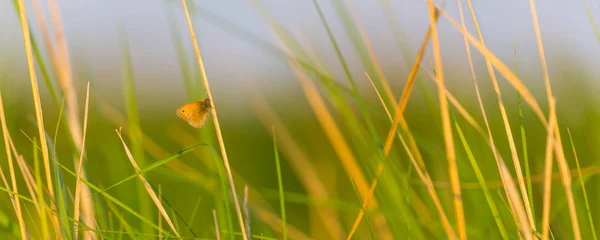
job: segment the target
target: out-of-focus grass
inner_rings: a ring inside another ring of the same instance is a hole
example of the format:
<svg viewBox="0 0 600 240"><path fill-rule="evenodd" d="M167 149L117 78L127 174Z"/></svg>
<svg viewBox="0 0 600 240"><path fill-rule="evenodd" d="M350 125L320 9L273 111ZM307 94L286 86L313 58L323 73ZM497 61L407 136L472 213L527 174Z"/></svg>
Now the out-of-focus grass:
<svg viewBox="0 0 600 240"><path fill-rule="evenodd" d="M518 78L516 51L513 71L483 44L473 6L467 1L475 29L467 29L463 15L459 24L442 9L430 12L431 24L421 50L408 47L388 1L380 1L383 12L408 65L414 72L388 77L378 61L368 37L351 1L312 1L329 45L342 71L341 80L308 41L302 41L279 21L264 2L252 0L255 10L272 30L276 45L187 0L192 19L203 18L286 63L297 77L299 88L276 98L263 92L261 84L243 82L248 97L247 112L235 112L219 101L224 95L218 89L211 92L222 123L211 120L201 130L192 128L173 116L157 115L158 110L140 110L144 100L138 98L126 33L121 27L122 82L124 107L96 91L98 84L89 68L85 76L91 81L85 149L76 132L85 128L78 107L86 105L82 99L68 100L75 93L83 92L81 77L65 87L70 69L65 40L49 45L59 37L44 31L44 46L35 41L40 29L23 28L31 85L23 96L7 93L13 78L24 74L6 67L0 73L3 142L6 148L0 162L3 179L1 188L0 233L6 239L64 239L96 237L106 239L239 239L246 235L253 239L429 239L461 238L526 239L553 237L557 239L596 239L598 195L591 190L598 188L598 121L600 101L578 79L575 63L556 70L575 76L563 89L548 90L546 102ZM436 22L447 21L464 37L473 78L477 75L470 54L484 54L497 98L481 98L487 78L474 79L476 93L453 95L452 74L444 74L440 60L443 56L436 49L434 71L427 70L429 39L437 46ZM186 17L180 5L166 0L164 5L177 58L188 100L204 99L206 72L195 67L194 54L184 51L191 43L184 26L176 24ZM78 220L73 211L78 198L92 205ZM91 192L77 195L78 161L82 158L80 184ZM347 35L335 36L331 22L336 16ZM343 52L340 39L349 40L354 52ZM24 1L13 1L22 20L33 21L16 4ZM502 88L504 79L495 77L496 69L514 88ZM336 11L332 17L323 12L327 3ZM364 69L366 74L352 75L354 67ZM401 96L393 96L402 90L389 87L407 85ZM597 27L589 10L592 31ZM568 129L569 141L559 136ZM113 132L122 127L123 138ZM584 112L575 111L575 106L586 107ZM432 77L437 85L433 85L424 77ZM365 92L376 93L377 97L368 97ZM558 81L545 76L546 83ZM232 194L244 201L242 207ZM56 54L46 60L44 53ZM92 222L84 219L94 213ZM37 83L38 74L45 84Z"/></svg>

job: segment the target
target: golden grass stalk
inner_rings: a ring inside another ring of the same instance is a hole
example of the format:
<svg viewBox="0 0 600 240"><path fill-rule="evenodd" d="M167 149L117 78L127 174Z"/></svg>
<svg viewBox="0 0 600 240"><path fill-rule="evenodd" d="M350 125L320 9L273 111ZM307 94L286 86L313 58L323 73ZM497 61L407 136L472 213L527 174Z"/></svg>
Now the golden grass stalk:
<svg viewBox="0 0 600 240"><path fill-rule="evenodd" d="M455 215L457 223L458 235L460 239L466 239L467 235L466 230L466 224L464 216L464 210L460 186L460 181L457 166L452 131L449 114L448 103L445 92L444 76L437 29L436 24L437 14L433 2L429 0L429 10L431 29L431 38L434 57L435 66L438 89L438 93L444 136L445 150L448 163L449 178L452 186L453 202L455 209Z"/></svg>
<svg viewBox="0 0 600 240"><path fill-rule="evenodd" d="M84 114L83 133L81 143L81 148L79 160L77 167L76 188L75 192L74 209L74 238L78 240L78 225L80 214L80 203L81 193L80 195L81 187L81 174L83 166L83 159L85 151L84 152L85 147L85 143L87 130L88 114L89 108L89 92L90 84L88 80L86 94L86 98Z"/></svg>
<svg viewBox="0 0 600 240"><path fill-rule="evenodd" d="M265 128L275 127L277 138L281 144L279 145L286 158L300 181L306 189L309 194L318 198L326 199L329 197L329 193L321 180L315 168L304 151L300 147L288 131L285 125L269 105L265 97L258 92L252 85L246 83L245 88L250 95L249 100L254 110ZM333 239L341 239L345 234L337 213L333 210L329 208L324 207L318 209L317 213L326 227L325 228Z"/></svg>
<svg viewBox="0 0 600 240"><path fill-rule="evenodd" d="M557 164L561 173L563 183L566 193L573 231L575 240L580 240L581 236L577 214L572 192L571 185L572 180L570 174L568 164L566 161L560 135L560 130L558 122L556 118L556 124L553 128L555 140L556 138L555 147ZM552 105L553 97L545 56L537 14L534 0L529 0L531 12L536 38L543 74L547 97L550 105Z"/></svg>
<svg viewBox="0 0 600 240"><path fill-rule="evenodd" d="M397 106L396 107L395 113L392 125L388 133L384 147L384 152L387 156L391 149L394 140L394 136L396 132L398 125L403 119L403 113L406 107L415 82L418 71L424 54L431 36L432 29L433 25L430 25L422 43L420 47L408 77L406 84L403 89L403 91ZM436 21L437 21L438 17L435 17ZM433 23L434 26L437 23Z"/></svg>
<svg viewBox="0 0 600 240"><path fill-rule="evenodd" d="M390 112L389 111L388 107L386 106L384 101L380 93L376 87L374 83L368 74L368 73L365 72L365 74L370 83L377 95L379 100L383 107L386 114L391 121L392 121L392 117Z"/></svg>
<svg viewBox="0 0 600 240"><path fill-rule="evenodd" d="M378 180L383 171L383 164L378 164L375 177L370 186L369 191L366 197L367 198L364 198L362 206L357 217L354 222L351 230L349 234L346 239L348 240L352 239L352 237L355 233L358 228L368 206L374 193L376 187L378 182Z"/></svg>
<svg viewBox="0 0 600 240"><path fill-rule="evenodd" d="M496 77L494 70L489 60L486 57L486 66L494 88L497 98L508 141L511 154L516 173L519 186L523 200L525 203L525 207L530 225L531 225L535 231L535 228L534 220L530 202L527 191L517 151L516 146L504 104L502 98L499 86ZM475 27L481 44L485 47L485 45L473 7L472 8L471 0L467 0L467 2L473 21ZM464 22L462 27L465 28Z"/></svg>
<svg viewBox="0 0 600 240"><path fill-rule="evenodd" d="M551 189L552 179L551 181L552 170L553 160L552 162L553 154L554 139L553 132L554 126L556 123L556 115L554 114L555 108L553 101L551 106L550 104L550 122L547 128L547 135L545 155L544 175L543 196L542 223L542 239L547 240L548 236L550 216Z"/></svg>
<svg viewBox="0 0 600 240"><path fill-rule="evenodd" d="M32 51L30 31L26 13L25 5L23 0L18 0L19 12L22 33L23 35L29 74L36 115L36 119L42 152L46 177L46 181L50 198L54 200L54 192L50 166L49 154L47 142L46 140L43 116L38 84L33 60ZM55 216L54 214L55 222L58 222L56 214Z"/></svg>
<svg viewBox="0 0 600 240"><path fill-rule="evenodd" d="M204 86L208 99L209 97L211 108L211 113L213 120L217 137L221 152L228 179L232 193L232 197L233 197L237 215L240 226L240 230L242 234L243 239L247 240L248 238L244 224L244 220L240 206L234 183L228 158L218 119L216 110L210 89L202 59L194 31L185 0L182 0L182 2L192 42L194 47L196 59L201 73Z"/></svg>
<svg viewBox="0 0 600 240"><path fill-rule="evenodd" d="M5 145L5 150L9 167L9 172L12 184L11 189L17 196L19 194L17 184L14 168L12 155L10 149L10 145L4 110L2 97L0 93L0 118L2 126L3 137ZM20 198L16 197L11 194L11 200L13 201L15 213L16 214L20 230L21 238L23 240L27 239L27 234L20 203Z"/></svg>
<svg viewBox="0 0 600 240"><path fill-rule="evenodd" d="M165 220L172 230L177 237L181 237L178 232L166 211L161 202L158 198L156 194L144 176L141 174L138 176L143 183L145 188L157 207L165 219ZM129 149L124 141L122 137L121 132L115 129L115 130L121 141L123 145L127 155L130 161L136 172L140 172L141 170L135 161Z"/></svg>

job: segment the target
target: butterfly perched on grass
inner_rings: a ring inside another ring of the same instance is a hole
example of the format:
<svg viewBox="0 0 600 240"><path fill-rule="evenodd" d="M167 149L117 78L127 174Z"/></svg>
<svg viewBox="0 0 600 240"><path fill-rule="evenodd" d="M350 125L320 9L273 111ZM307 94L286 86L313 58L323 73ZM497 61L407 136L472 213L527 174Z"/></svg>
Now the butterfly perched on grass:
<svg viewBox="0 0 600 240"><path fill-rule="evenodd" d="M176 113L178 117L188 122L192 127L196 128L200 128L204 126L209 115L211 106L208 96L205 100L200 100L185 104L178 108Z"/></svg>

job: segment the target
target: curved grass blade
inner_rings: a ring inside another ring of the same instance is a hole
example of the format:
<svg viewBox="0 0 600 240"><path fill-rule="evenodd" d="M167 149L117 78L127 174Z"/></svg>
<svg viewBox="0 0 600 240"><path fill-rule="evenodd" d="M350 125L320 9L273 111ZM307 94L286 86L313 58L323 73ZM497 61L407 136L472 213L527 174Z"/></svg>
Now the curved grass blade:
<svg viewBox="0 0 600 240"><path fill-rule="evenodd" d="M140 169L140 171L106 188L105 189L95 193L93 195L97 194L101 194L109 190L139 176L140 175L150 171L163 165L166 164L171 161L176 159L185 154L200 146L208 146L207 144L203 143L197 143L187 148L183 149L168 157L153 163L144 168Z"/></svg>

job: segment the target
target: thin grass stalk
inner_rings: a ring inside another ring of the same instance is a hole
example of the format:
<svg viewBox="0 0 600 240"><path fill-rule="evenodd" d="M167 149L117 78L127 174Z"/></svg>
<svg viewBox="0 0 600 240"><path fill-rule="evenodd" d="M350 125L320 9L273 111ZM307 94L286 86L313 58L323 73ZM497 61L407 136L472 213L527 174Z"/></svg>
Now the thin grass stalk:
<svg viewBox="0 0 600 240"><path fill-rule="evenodd" d="M592 14L589 6L587 0L584 0L584 4L586 9L586 11L591 23L594 30L594 32L599 42L600 40L600 31L599 31L594 19L593 14Z"/></svg>
<svg viewBox="0 0 600 240"><path fill-rule="evenodd" d="M579 222L577 216L576 208L571 187L571 178L567 161L566 161L562 144L558 119L556 119L556 124L553 129L555 139L556 137L555 147L557 164L561 173L563 183L566 193L573 232L575 240L581 240L581 234L579 226ZM553 97L544 50L539 25L535 4L535 0L529 0L531 12L536 38L541 65L543 72L544 83L549 104L552 105Z"/></svg>
<svg viewBox="0 0 600 240"><path fill-rule="evenodd" d="M32 53L31 40L29 26L27 18L26 11L24 4L24 0L17 0L19 8L19 14L24 42L31 86L35 108L36 116L36 121L42 150L42 154L46 176L46 180L49 193L51 199L54 199L54 189L52 183L52 178L50 170L50 162L47 142L45 137L45 133L42 109L37 79L36 76ZM54 215L55 219L56 215Z"/></svg>
<svg viewBox="0 0 600 240"><path fill-rule="evenodd" d="M205 91L210 101L211 113L214 123L215 129L221 152L223 161L226 171L233 197L242 236L244 240L247 240L248 238L245 227L241 209L232 175L230 166L225 147L224 141L222 136L221 131L213 98L211 93L209 84L207 78L206 73L194 31L185 0L182 0L182 3L187 21L190 34L192 42L194 47L196 59L201 73Z"/></svg>
<svg viewBox="0 0 600 240"><path fill-rule="evenodd" d="M277 177L278 181L279 199L280 204L281 218L283 223L282 234L282 238L283 240L287 240L287 226L286 221L285 200L285 196L283 187L283 183L281 171L281 166L279 157L279 153L277 144L277 140L276 136L275 129L276 128L272 127L272 131L274 147L274 154L276 162Z"/></svg>
<svg viewBox="0 0 600 240"><path fill-rule="evenodd" d="M454 203L456 222L457 220L458 237L461 239L466 239L467 235L466 230L466 224L464 216L464 207L462 201L462 197L455 153L454 144L448 106L448 102L446 97L445 90L444 76L438 36L436 24L437 18L437 14L433 2L429 0L429 10L431 29L431 37L435 66L438 89L438 93L444 136L445 149L448 165L449 177L452 185L453 205Z"/></svg>
<svg viewBox="0 0 600 240"><path fill-rule="evenodd" d="M550 210L552 183L551 177L552 173L553 162L552 160L553 156L554 134L553 128L556 123L556 115L552 113L555 111L555 107L552 104L550 107L550 123L547 129L547 134L545 155L544 174L543 197L542 220L542 240L547 240L550 222Z"/></svg>
<svg viewBox="0 0 600 240"><path fill-rule="evenodd" d="M512 159L515 169L519 186L529 221L529 223L535 231L534 219L531 206L532 205L529 199L527 190L523 175L521 166L516 146L504 104L494 69L488 59L486 57L486 66L495 91L505 130L508 141ZM473 8L470 0L467 0L472 19L482 46L485 46L484 40Z"/></svg>
<svg viewBox="0 0 600 240"><path fill-rule="evenodd" d="M9 144L8 129L6 124L5 113L3 104L2 96L0 92L0 118L2 126L3 137L5 145L5 150L9 167L9 172L12 185L12 190L15 194L19 194L17 184L12 155L10 149ZM24 220L21 207L20 199L11 195L11 200L13 200L15 213L17 217L18 222L21 233L21 239L25 240L28 238Z"/></svg>
<svg viewBox="0 0 600 240"><path fill-rule="evenodd" d="M89 96L90 84L88 80L86 94L86 98L84 114L83 131L82 139L80 144L81 148L79 160L77 167L76 187L75 191L74 210L74 238L78 240L78 223L80 215L81 185L80 181L83 164L85 149L85 143L86 139L88 118L89 104ZM89 196L88 194L84 196Z"/></svg>
<svg viewBox="0 0 600 240"><path fill-rule="evenodd" d="M589 222L590 224L590 228L592 232L593 239L596 240L597 238L594 221L593 220L592 216L592 212L590 208L589 202L585 185L583 178L583 173L582 175L577 154L571 132L569 128L567 128L568 134L575 160L577 168L577 171L581 185L588 217Z"/></svg>
<svg viewBox="0 0 600 240"><path fill-rule="evenodd" d="M214 208L212 211L213 215L213 219L215 226L215 232L216 238L217 240L221 240L221 237L218 223L216 210Z"/></svg>
<svg viewBox="0 0 600 240"><path fill-rule="evenodd" d="M173 232L177 237L181 237L174 225L158 197L144 176L140 174L138 176L143 183L148 193L154 202L159 211L160 211ZM130 151L122 137L120 131L115 130L121 141L125 149L127 155L130 161L136 172L140 172L140 169L132 155Z"/></svg>

